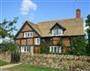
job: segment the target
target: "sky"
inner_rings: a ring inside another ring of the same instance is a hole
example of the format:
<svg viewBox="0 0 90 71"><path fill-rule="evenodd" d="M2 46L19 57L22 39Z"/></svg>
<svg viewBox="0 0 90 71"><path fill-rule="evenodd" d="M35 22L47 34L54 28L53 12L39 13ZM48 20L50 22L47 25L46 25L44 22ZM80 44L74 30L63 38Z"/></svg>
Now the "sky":
<svg viewBox="0 0 90 71"><path fill-rule="evenodd" d="M21 29L20 28L26 20L28 20L34 23L37 23L41 21L52 20L64 19L75 18L75 14L76 14L75 12L78 7L81 11L81 17L84 18L84 21L89 13L90 15L90 0L0 0L0 21L3 21L3 19L11 20L15 17L19 17L18 21L16 25L17 29Z"/></svg>

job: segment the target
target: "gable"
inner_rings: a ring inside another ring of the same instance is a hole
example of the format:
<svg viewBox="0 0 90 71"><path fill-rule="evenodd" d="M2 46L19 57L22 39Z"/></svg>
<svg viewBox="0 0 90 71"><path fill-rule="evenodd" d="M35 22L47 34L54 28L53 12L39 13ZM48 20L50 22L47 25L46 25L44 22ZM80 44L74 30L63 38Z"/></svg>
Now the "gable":
<svg viewBox="0 0 90 71"><path fill-rule="evenodd" d="M29 26L30 25L26 23L22 29L21 32L29 31L33 31L33 29Z"/></svg>
<svg viewBox="0 0 90 71"><path fill-rule="evenodd" d="M39 36L39 35L31 25L26 21L21 28L16 35L16 38L24 38L24 32L33 32L33 37Z"/></svg>
<svg viewBox="0 0 90 71"><path fill-rule="evenodd" d="M52 27L50 30L54 29L58 29L65 30L65 28L59 24L57 23L53 26Z"/></svg>

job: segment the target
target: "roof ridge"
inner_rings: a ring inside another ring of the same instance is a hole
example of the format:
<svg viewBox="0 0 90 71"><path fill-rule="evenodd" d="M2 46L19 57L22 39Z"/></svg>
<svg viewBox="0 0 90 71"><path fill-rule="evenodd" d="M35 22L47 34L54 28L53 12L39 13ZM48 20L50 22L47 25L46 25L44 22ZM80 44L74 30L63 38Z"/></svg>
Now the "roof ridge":
<svg viewBox="0 0 90 71"><path fill-rule="evenodd" d="M71 18L67 19L58 19L54 20L50 19L52 20L47 20L36 23L36 24L40 25L38 24L42 24L48 22L56 22L60 21L64 21L68 20L66 21L71 20L75 20L76 19L81 20L83 18Z"/></svg>

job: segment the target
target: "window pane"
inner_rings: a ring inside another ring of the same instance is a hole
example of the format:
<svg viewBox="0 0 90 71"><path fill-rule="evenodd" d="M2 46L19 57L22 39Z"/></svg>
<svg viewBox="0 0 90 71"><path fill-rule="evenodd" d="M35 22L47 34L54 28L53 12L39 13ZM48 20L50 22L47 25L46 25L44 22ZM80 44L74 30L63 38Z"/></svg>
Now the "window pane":
<svg viewBox="0 0 90 71"><path fill-rule="evenodd" d="M35 43L36 45L40 45L40 38L35 38Z"/></svg>
<svg viewBox="0 0 90 71"><path fill-rule="evenodd" d="M58 35L58 30L56 29L55 28L54 33L55 36Z"/></svg>
<svg viewBox="0 0 90 71"><path fill-rule="evenodd" d="M57 47L54 47L54 53L56 53Z"/></svg>
<svg viewBox="0 0 90 71"><path fill-rule="evenodd" d="M53 29L52 31L52 35L55 36L62 35L63 34L63 30L58 28L57 29Z"/></svg>
<svg viewBox="0 0 90 71"><path fill-rule="evenodd" d="M33 37L33 32L24 32L24 37Z"/></svg>
<svg viewBox="0 0 90 71"><path fill-rule="evenodd" d="M27 51L30 52L30 48L31 47L27 46Z"/></svg>
<svg viewBox="0 0 90 71"><path fill-rule="evenodd" d="M56 53L59 53L59 46L57 46Z"/></svg>
<svg viewBox="0 0 90 71"><path fill-rule="evenodd" d="M24 48L25 47L21 46L21 52L24 52Z"/></svg>
<svg viewBox="0 0 90 71"><path fill-rule="evenodd" d="M24 33L24 37L26 37L26 33Z"/></svg>
<svg viewBox="0 0 90 71"><path fill-rule="evenodd" d="M24 51L27 51L27 47L26 46L22 46L24 47Z"/></svg>
<svg viewBox="0 0 90 71"><path fill-rule="evenodd" d="M49 52L53 52L52 51L51 47L52 49L51 45L49 48Z"/></svg>
<svg viewBox="0 0 90 71"><path fill-rule="evenodd" d="M58 34L61 35L63 34L63 31L60 29L58 29Z"/></svg>
<svg viewBox="0 0 90 71"><path fill-rule="evenodd" d="M54 53L54 45L52 48L52 52Z"/></svg>
<svg viewBox="0 0 90 71"><path fill-rule="evenodd" d="M61 53L61 47L59 47L59 53Z"/></svg>
<svg viewBox="0 0 90 71"><path fill-rule="evenodd" d="M33 32L29 32L28 34L30 35L27 37L32 37L33 36Z"/></svg>

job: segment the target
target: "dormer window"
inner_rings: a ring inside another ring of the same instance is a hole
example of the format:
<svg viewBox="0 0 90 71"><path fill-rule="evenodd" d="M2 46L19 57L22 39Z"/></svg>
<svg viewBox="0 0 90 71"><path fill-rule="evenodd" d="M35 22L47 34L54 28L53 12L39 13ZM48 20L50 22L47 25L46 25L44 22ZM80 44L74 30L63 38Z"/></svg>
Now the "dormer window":
<svg viewBox="0 0 90 71"><path fill-rule="evenodd" d="M59 36L64 34L65 27L64 29L63 27L56 23L51 29L52 35L53 36Z"/></svg>
<svg viewBox="0 0 90 71"><path fill-rule="evenodd" d="M53 29L52 32L53 37L54 36L58 36L63 35L63 30L59 28L55 29Z"/></svg>
<svg viewBox="0 0 90 71"><path fill-rule="evenodd" d="M24 32L24 38L31 37L33 37L33 32Z"/></svg>

